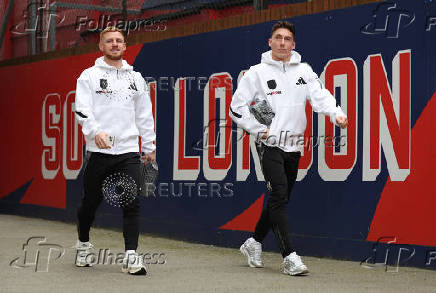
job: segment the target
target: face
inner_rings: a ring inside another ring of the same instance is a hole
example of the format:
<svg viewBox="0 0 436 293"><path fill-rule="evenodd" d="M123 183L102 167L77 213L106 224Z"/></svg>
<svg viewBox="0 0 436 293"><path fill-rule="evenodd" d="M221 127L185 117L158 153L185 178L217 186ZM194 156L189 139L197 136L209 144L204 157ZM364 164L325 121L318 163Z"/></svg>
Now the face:
<svg viewBox="0 0 436 293"><path fill-rule="evenodd" d="M295 49L295 45L293 33L288 30L289 29L284 28L280 28L275 30L272 36L269 40L269 45L272 52L272 56L273 60L280 61L289 61L291 53L291 50Z"/></svg>
<svg viewBox="0 0 436 293"><path fill-rule="evenodd" d="M118 32L108 32L104 34L103 35L99 43L99 48L103 53L106 58L113 60L118 60L122 59L123 54L126 49L126 44L123 37L122 33Z"/></svg>

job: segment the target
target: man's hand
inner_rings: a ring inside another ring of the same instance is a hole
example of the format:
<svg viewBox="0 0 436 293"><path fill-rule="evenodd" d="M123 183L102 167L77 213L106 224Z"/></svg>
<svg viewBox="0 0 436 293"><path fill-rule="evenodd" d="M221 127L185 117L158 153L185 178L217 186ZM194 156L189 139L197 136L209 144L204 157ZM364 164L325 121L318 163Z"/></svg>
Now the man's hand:
<svg viewBox="0 0 436 293"><path fill-rule="evenodd" d="M156 153L154 150L153 152L146 154L142 156L141 157L144 162L144 164L148 164L150 162L154 162L156 159Z"/></svg>
<svg viewBox="0 0 436 293"><path fill-rule="evenodd" d="M266 133L265 131L261 138L262 139L267 139L269 135L269 127L266 131Z"/></svg>
<svg viewBox="0 0 436 293"><path fill-rule="evenodd" d="M111 148L111 146L107 144L107 142L108 134L102 131L96 135L94 141L95 139L95 144L96 144L98 148L103 149L107 149Z"/></svg>
<svg viewBox="0 0 436 293"><path fill-rule="evenodd" d="M343 116L340 116L336 118L336 122L340 127L344 129L345 128L346 128L348 124L348 120L347 118Z"/></svg>

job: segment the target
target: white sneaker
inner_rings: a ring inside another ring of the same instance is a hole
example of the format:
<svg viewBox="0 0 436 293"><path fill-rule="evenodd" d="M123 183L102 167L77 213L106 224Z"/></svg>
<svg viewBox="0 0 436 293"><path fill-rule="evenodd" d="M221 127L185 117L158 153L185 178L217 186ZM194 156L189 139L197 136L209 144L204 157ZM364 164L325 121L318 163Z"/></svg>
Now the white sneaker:
<svg viewBox="0 0 436 293"><path fill-rule="evenodd" d="M309 273L309 271L302 261L300 256L297 255L295 251L284 258L283 264L284 266L283 272L284 274L288 274L293 276L297 275L301 275Z"/></svg>
<svg viewBox="0 0 436 293"><path fill-rule="evenodd" d="M123 259L122 272L127 273L134 275L146 275L146 269L144 265L143 264L143 256L139 255L135 252L136 253L131 253L129 254Z"/></svg>
<svg viewBox="0 0 436 293"><path fill-rule="evenodd" d="M76 257L75 262L76 266L81 267L89 267L93 265L92 261L92 257L87 256L93 251L93 245L89 242L81 242L78 240L75 247L76 249Z"/></svg>
<svg viewBox="0 0 436 293"><path fill-rule="evenodd" d="M253 237L249 238L241 245L240 250L243 255L247 257L247 261L249 266L258 268L264 266L261 259L262 247L261 243L257 242Z"/></svg>

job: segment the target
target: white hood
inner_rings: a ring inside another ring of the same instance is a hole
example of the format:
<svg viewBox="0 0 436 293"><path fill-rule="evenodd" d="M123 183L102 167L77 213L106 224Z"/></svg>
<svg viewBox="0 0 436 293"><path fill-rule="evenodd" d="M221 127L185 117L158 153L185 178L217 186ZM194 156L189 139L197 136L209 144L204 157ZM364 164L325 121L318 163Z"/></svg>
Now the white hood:
<svg viewBox="0 0 436 293"><path fill-rule="evenodd" d="M277 61L272 59L271 50L270 51L264 52L261 56L261 63L270 64L268 65L279 66L281 69L283 66L283 64L288 65L301 63L301 55L297 52L293 50L292 52L291 50L291 56L289 61L285 63L281 61Z"/></svg>
<svg viewBox="0 0 436 293"><path fill-rule="evenodd" d="M95 65L96 67L100 67L106 69L114 69L115 67L108 64L104 61L104 57L102 56L95 60ZM118 70L123 70L132 71L133 69L134 68L130 65L124 60L122 60L122 67Z"/></svg>

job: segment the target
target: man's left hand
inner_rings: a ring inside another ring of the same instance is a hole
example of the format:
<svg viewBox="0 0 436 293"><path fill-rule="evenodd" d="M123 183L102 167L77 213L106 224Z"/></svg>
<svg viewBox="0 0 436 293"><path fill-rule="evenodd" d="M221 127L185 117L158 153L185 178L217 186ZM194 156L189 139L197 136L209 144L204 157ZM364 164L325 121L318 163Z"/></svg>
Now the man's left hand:
<svg viewBox="0 0 436 293"><path fill-rule="evenodd" d="M348 124L348 120L347 117L341 116L340 116L336 118L336 122L340 127L344 129L345 128L346 128Z"/></svg>
<svg viewBox="0 0 436 293"><path fill-rule="evenodd" d="M141 157L144 162L144 164L148 164L150 162L154 162L156 159L156 153L154 150L153 152L146 154Z"/></svg>

